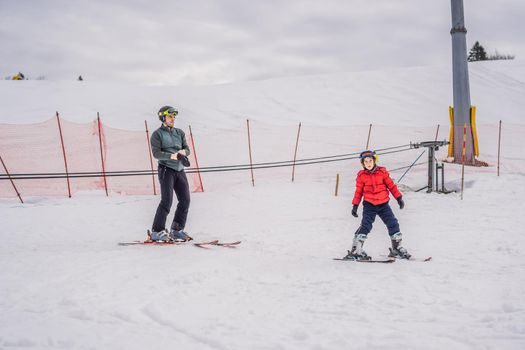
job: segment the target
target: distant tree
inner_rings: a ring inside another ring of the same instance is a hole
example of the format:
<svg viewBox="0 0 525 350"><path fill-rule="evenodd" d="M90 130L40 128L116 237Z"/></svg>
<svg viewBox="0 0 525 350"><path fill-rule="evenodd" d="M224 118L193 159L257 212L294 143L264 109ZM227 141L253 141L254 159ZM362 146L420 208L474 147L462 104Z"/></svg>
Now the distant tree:
<svg viewBox="0 0 525 350"><path fill-rule="evenodd" d="M505 54L501 54L496 50L494 54L491 55L487 58L490 60L511 60L515 58L515 56L513 55Z"/></svg>
<svg viewBox="0 0 525 350"><path fill-rule="evenodd" d="M488 57L486 52L483 46L477 41L476 41L469 53L467 60L469 62L481 61L488 60Z"/></svg>

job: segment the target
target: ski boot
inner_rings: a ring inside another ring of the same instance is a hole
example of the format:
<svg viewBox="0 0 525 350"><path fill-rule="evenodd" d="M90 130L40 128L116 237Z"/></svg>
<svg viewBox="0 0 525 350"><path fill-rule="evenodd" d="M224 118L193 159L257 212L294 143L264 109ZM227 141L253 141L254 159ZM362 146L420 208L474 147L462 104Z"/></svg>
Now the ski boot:
<svg viewBox="0 0 525 350"><path fill-rule="evenodd" d="M347 257L346 255L343 259L354 260L371 260L371 257L367 255L367 253L363 250L363 246L365 239L366 241L367 235L365 234L356 234L353 240L352 249L348 251Z"/></svg>
<svg viewBox="0 0 525 350"><path fill-rule="evenodd" d="M401 232L394 233L396 234L391 235L392 248L389 248L390 254L389 252L389 257L405 259L409 260L411 256L404 247L401 246L402 236Z"/></svg>
<svg viewBox="0 0 525 350"><path fill-rule="evenodd" d="M187 234L187 233L182 230L178 230L172 229L171 230L169 234L170 239L175 242L184 242L189 241L194 239L188 235Z"/></svg>
<svg viewBox="0 0 525 350"><path fill-rule="evenodd" d="M149 240L157 242L167 242L171 241L170 235L169 235L168 231L164 229L165 230L158 231L160 232L152 231L148 230L148 236Z"/></svg>

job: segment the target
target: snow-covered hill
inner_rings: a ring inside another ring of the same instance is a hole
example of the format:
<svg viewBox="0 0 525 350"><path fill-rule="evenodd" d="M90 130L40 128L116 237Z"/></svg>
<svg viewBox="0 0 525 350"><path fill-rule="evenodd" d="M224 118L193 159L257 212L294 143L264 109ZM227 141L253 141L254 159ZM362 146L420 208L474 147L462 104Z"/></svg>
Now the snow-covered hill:
<svg viewBox="0 0 525 350"><path fill-rule="evenodd" d="M525 102L525 64L521 61L476 63L470 66L472 101L478 108L482 157L493 165L487 168L466 168L466 187L463 201L457 192L448 195L410 191L426 184L426 169L423 165L409 172L402 182L406 204L404 211L391 202L405 238L404 244L415 257L433 256L431 263L400 261L390 264L363 264L331 260L344 255L360 222L350 215L355 174L360 166L356 160L298 167L294 183L290 181L291 168L257 170L253 188L247 171L205 175L205 192L193 194L187 229L198 240L220 239L244 241L238 248L200 249L192 246L120 247L116 242L141 239L152 220L159 198L154 196L109 196L97 192L77 194L72 198L28 198L23 205L12 199L0 199L0 349L26 348L47 349L321 349L523 349L525 345L525 237L522 232L525 225L525 157L520 150ZM137 86L91 82L26 81L20 82L0 81L0 123L28 123L48 119L58 110L65 119L88 123L98 110L108 125L141 131L144 119L156 123L154 112L163 104L178 105L182 111L178 123L199 129L199 151L205 166L245 161L247 154L237 148L236 134L241 136L246 117L254 120L254 150L258 161L290 159L295 128L289 141L283 140L290 127L301 121L305 125L300 157L340 154L364 148L368 123L381 126L373 131L373 148L433 138L437 123L448 129L448 106L452 101L450 69L421 67L409 69L294 78L225 85L194 87ZM385 227L378 219L364 249L376 258L386 253L389 243ZM412 163L422 150L380 156L381 164L391 168ZM496 177L497 141L496 122L504 120L501 177ZM446 187L459 190L460 167L446 164ZM341 173L340 196L334 197L335 173ZM397 180L403 172L391 173Z"/></svg>
<svg viewBox="0 0 525 350"><path fill-rule="evenodd" d="M362 125L370 124L434 126L439 123L448 126L448 106L452 104L452 75L450 66L408 68L385 71L358 72L266 80L224 85L181 87L159 86L142 86L104 82L82 81L0 81L0 95L2 99L0 110L0 122L15 123L24 123L49 119L59 111L64 119L80 122L92 121L100 111L103 120L111 126L142 131L144 120L156 122L156 112L161 105L176 104L181 110L180 122L184 125L230 128L238 125L248 118L273 124L296 124L300 122L317 126ZM521 60L476 62L470 64L472 104L477 106L479 123L495 122L501 119L508 123L524 123L523 98L525 94L525 61Z"/></svg>

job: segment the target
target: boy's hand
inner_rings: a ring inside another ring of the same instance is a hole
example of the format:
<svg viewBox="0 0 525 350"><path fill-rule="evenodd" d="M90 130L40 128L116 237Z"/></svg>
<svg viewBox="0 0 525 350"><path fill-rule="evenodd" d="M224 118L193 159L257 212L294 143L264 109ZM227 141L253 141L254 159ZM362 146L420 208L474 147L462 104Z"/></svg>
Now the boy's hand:
<svg viewBox="0 0 525 350"><path fill-rule="evenodd" d="M404 201L403 200L401 195L398 199L397 197L397 201L400 209L403 209L405 205Z"/></svg>
<svg viewBox="0 0 525 350"><path fill-rule="evenodd" d="M358 205L353 205L352 212L351 210L352 216L353 216L357 218L358 216L357 212L358 208Z"/></svg>

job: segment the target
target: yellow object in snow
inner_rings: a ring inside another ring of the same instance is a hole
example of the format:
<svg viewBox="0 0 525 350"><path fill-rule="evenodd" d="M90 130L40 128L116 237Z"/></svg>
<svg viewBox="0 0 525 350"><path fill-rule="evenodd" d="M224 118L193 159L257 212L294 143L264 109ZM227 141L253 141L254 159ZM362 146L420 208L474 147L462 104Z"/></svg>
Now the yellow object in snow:
<svg viewBox="0 0 525 350"><path fill-rule="evenodd" d="M25 78L25 76L21 73L19 71L19 73L13 76L12 79L13 80L24 80Z"/></svg>
<svg viewBox="0 0 525 350"><path fill-rule="evenodd" d="M479 156L479 145L476 128L476 107L471 105L470 112L470 123L472 134L475 158ZM449 106L449 115L451 124L449 138L448 153L448 157L454 157L454 111L453 107Z"/></svg>

